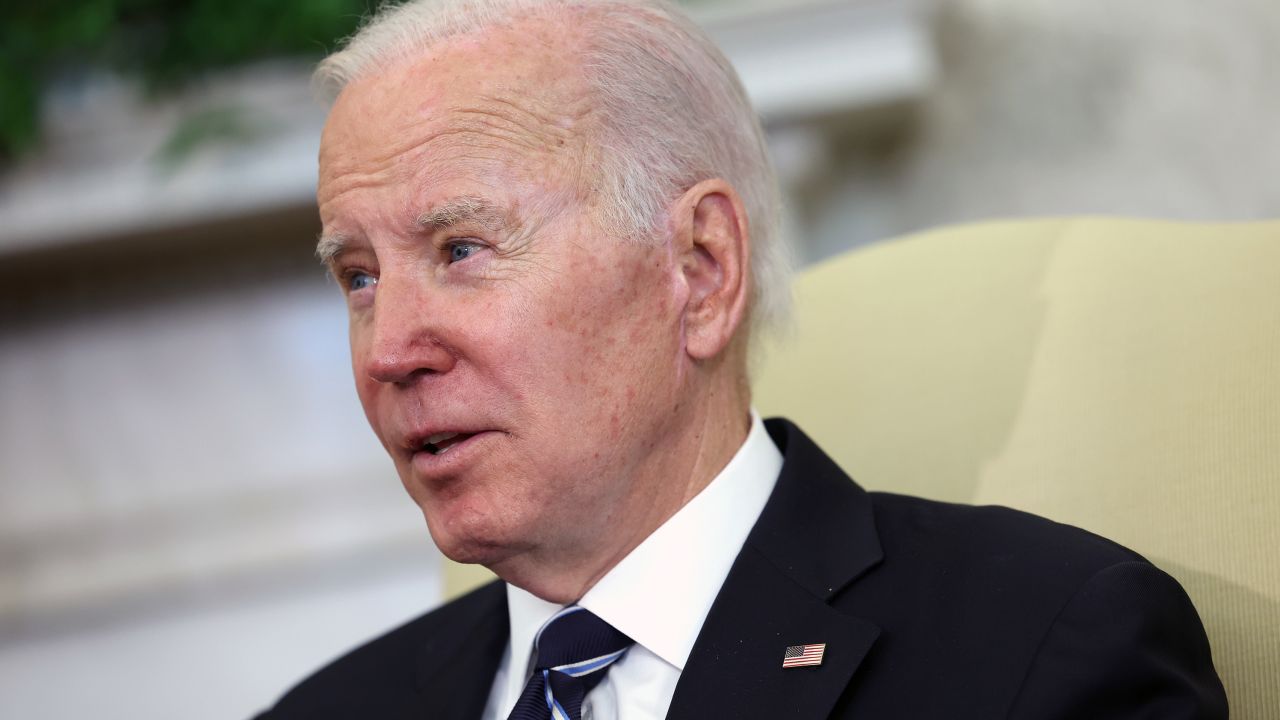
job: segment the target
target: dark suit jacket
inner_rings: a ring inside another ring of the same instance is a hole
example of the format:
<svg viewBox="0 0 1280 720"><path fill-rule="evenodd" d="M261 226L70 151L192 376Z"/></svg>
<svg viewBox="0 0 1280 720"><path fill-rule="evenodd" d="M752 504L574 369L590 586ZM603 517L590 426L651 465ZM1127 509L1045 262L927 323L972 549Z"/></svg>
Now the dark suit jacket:
<svg viewBox="0 0 1280 720"><path fill-rule="evenodd" d="M1005 508L960 506L861 490L793 424L773 419L767 428L786 458L778 483L712 607L677 686L668 717L681 720L735 718L1024 718L1035 720L1062 718L1226 718L1227 704L1198 615L1178 583L1136 554L1090 533ZM289 692L266 718L356 718L475 719L482 711L509 631L503 584L493 583L384 635L329 665ZM820 667L782 669L781 660L787 645L826 643L825 659ZM637 593L662 592L662 578L656 578Z"/></svg>

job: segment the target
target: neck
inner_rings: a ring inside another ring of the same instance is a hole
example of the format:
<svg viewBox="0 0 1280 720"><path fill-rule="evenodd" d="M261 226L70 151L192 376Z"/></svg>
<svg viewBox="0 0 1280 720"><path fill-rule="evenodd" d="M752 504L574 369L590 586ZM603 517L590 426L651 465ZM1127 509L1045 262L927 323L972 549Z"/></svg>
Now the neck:
<svg viewBox="0 0 1280 720"><path fill-rule="evenodd" d="M566 604L578 600L636 547L707 486L728 463L743 444L750 428L749 393L746 383L730 377L727 381L712 384L680 405L684 408L673 417L656 448L637 472L627 494L619 500L616 509L592 528L594 537L570 547L544 548L504 560L490 567L499 577L548 601Z"/></svg>

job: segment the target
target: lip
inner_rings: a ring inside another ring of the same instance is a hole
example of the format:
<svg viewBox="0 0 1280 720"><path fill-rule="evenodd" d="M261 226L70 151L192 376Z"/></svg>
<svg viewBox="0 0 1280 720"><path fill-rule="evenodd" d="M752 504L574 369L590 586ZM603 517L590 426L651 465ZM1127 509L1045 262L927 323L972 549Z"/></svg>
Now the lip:
<svg viewBox="0 0 1280 720"><path fill-rule="evenodd" d="M397 446L407 455L413 455L420 451L430 438L447 433L477 435L493 429L469 423L461 423L457 425L446 425L442 423L417 428L412 432L404 434Z"/></svg>
<svg viewBox="0 0 1280 720"><path fill-rule="evenodd" d="M450 446L447 451L441 454L433 454L425 450L419 449L411 452L411 464L415 474L421 478L427 479L455 474L483 455L483 446L495 439L499 432L492 430L475 431L471 436ZM429 434L423 436L424 440ZM420 449L422 443L418 443Z"/></svg>

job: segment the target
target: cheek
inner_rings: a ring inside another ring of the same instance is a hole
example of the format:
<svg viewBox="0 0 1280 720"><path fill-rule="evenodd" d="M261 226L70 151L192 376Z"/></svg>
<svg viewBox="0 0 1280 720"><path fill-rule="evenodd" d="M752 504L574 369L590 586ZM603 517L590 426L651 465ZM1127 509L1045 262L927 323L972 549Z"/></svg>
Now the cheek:
<svg viewBox="0 0 1280 720"><path fill-rule="evenodd" d="M352 317L349 328L349 338L351 365L355 388L367 420L377 435L381 437L380 425L378 420L377 403L379 383L370 376L367 365L368 351L367 334L363 332L361 325Z"/></svg>
<svg viewBox="0 0 1280 720"><path fill-rule="evenodd" d="M561 287L554 311L543 318L544 348L556 355L554 375L575 404L578 416L587 415L591 430L606 429L615 437L636 421L636 416L660 407L673 389L675 360L678 349L678 327L663 277L657 267L638 267L627 273L589 261L578 268L574 277L592 279L572 291Z"/></svg>

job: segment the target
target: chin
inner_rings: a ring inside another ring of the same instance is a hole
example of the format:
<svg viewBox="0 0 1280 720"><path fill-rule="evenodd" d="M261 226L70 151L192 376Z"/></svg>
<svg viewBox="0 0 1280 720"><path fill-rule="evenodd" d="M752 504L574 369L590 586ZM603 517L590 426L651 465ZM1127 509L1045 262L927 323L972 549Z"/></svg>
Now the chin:
<svg viewBox="0 0 1280 720"><path fill-rule="evenodd" d="M437 540L436 545L444 556L457 563L482 565L490 568L511 555L504 548L496 544L471 541L450 541L442 542Z"/></svg>
<svg viewBox="0 0 1280 720"><path fill-rule="evenodd" d="M533 541L508 527L495 527L488 516L473 516L470 522L461 522L462 518L450 518L453 522L433 523L433 517L428 515L428 526L433 539L444 556L457 563L481 565L506 582L521 588L547 601L568 604L582 595L572 577L568 586L561 582L562 578L547 568L536 564L533 551L538 547Z"/></svg>
<svg viewBox="0 0 1280 720"><path fill-rule="evenodd" d="M519 551L505 535L492 527L485 517L433 517L433 514L424 512L431 537L441 553L454 562L483 565L491 569Z"/></svg>

